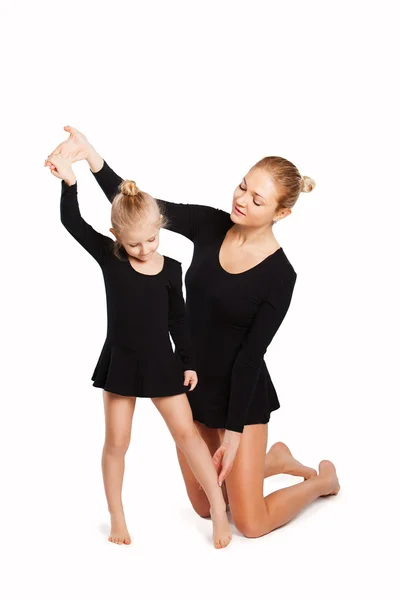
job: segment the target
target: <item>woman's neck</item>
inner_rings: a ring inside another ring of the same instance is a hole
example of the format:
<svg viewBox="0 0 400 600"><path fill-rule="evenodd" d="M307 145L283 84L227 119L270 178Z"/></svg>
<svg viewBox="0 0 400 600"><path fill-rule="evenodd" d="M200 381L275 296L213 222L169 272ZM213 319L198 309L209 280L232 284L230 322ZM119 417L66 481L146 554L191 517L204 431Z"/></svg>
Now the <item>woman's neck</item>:
<svg viewBox="0 0 400 600"><path fill-rule="evenodd" d="M238 224L234 224L229 231L230 231L231 240L235 245L239 247L243 245L264 248L274 246L279 244L274 235L272 230L272 226L255 227L243 226Z"/></svg>

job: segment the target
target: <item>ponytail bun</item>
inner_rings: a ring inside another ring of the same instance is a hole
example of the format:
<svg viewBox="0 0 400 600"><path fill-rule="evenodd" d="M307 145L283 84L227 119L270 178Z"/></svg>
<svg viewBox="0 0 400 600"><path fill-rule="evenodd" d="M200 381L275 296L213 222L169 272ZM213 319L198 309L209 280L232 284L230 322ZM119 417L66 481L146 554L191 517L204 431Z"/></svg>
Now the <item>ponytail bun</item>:
<svg viewBox="0 0 400 600"><path fill-rule="evenodd" d="M303 176L301 182L301 192L305 192L306 193L310 192L315 188L316 184L316 183L312 178L307 176Z"/></svg>
<svg viewBox="0 0 400 600"><path fill-rule="evenodd" d="M124 180L121 184L120 189L121 193L125 196L130 196L132 197L137 195L139 191L139 189L136 184L135 181L131 180Z"/></svg>

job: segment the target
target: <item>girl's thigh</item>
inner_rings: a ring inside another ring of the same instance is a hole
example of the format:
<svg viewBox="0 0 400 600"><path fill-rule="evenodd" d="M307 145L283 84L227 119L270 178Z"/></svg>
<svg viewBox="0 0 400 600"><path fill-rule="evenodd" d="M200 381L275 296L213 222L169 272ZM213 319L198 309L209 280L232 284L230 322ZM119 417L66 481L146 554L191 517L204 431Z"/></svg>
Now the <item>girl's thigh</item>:
<svg viewBox="0 0 400 600"><path fill-rule="evenodd" d="M136 402L136 397L126 396L122 396L103 390L103 396L106 432L106 442L114 443L129 443L131 434L132 420Z"/></svg>

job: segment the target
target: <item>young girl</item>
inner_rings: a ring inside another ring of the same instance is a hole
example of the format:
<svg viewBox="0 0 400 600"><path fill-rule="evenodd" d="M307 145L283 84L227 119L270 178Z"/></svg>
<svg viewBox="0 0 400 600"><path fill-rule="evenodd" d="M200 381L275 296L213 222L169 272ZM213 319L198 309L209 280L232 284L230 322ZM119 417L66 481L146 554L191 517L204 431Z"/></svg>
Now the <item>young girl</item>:
<svg viewBox="0 0 400 600"><path fill-rule="evenodd" d="M134 181L127 180L122 182L112 206L110 230L116 241L95 231L81 216L77 198L77 184L70 160L60 155L50 155L48 161L52 174L62 180L61 209L61 221L74 238L91 254L101 267L106 287L108 324L106 340L92 377L94 387L103 388L106 425L106 433L102 461L104 484L111 520L111 533L108 540L120 544L129 544L131 540L126 525L121 497L125 454L129 444L133 412L137 396L150 397L164 419L177 445L185 455L194 473L210 502L215 548L226 547L232 538L226 511L226 506L212 459L206 444L197 431L185 391L193 390L197 383L194 358L185 316L185 305L182 293L182 276L181 263L169 257L158 254L159 232L165 221L154 198L138 189ZM175 354L170 343L169 331L175 343Z"/></svg>

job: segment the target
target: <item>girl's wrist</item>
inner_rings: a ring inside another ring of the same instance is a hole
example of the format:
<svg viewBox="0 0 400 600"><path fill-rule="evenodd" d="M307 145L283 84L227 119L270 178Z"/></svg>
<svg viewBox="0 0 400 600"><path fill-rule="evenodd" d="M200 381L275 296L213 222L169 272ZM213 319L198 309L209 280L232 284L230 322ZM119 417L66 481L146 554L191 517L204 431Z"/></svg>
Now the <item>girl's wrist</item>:
<svg viewBox="0 0 400 600"><path fill-rule="evenodd" d="M64 179L65 183L69 186L70 186L74 185L77 181L75 176L73 175L72 175L65 178Z"/></svg>

